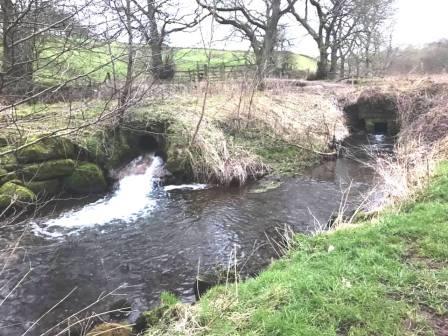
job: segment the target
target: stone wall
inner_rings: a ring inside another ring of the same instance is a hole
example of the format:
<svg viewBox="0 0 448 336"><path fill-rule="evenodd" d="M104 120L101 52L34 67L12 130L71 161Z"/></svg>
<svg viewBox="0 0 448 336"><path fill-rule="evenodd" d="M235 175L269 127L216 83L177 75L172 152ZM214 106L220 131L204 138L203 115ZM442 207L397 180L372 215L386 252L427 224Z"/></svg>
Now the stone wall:
<svg viewBox="0 0 448 336"><path fill-rule="evenodd" d="M115 129L101 130L76 142L63 137L52 137L44 135L36 135L21 143L14 142L14 146L8 144L8 139L0 142L0 153L9 153L0 157L0 209L11 208L23 208L34 203L38 200L46 199L60 194L75 195L84 195L94 193L105 193L112 182L110 172L133 159L144 152L154 151L163 146L162 139L142 131L133 131L115 128Z"/></svg>
<svg viewBox="0 0 448 336"><path fill-rule="evenodd" d="M59 137L55 138L42 136L34 136L26 142L16 147L6 145L1 148L0 152L11 152L0 157L0 208L6 208L12 204L16 207L23 207L30 204L39 199L50 197L65 192L76 194L83 194L93 192L105 192L108 186L103 169L93 163L85 161L88 156L86 151L68 139Z"/></svg>
<svg viewBox="0 0 448 336"><path fill-rule="evenodd" d="M387 135L395 135L399 132L398 111L396 97L391 94L382 92L374 89L370 89L361 93L356 102L347 105L344 109L348 126L352 132L363 131L369 133L383 133Z"/></svg>

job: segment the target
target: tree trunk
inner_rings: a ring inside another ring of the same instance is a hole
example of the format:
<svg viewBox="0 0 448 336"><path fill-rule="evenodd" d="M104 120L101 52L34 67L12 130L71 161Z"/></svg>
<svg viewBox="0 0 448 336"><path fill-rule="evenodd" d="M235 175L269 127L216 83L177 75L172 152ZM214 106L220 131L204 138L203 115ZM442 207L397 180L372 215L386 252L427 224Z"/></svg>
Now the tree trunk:
<svg viewBox="0 0 448 336"><path fill-rule="evenodd" d="M345 57L346 56L342 55L340 57L340 76L342 79L345 78Z"/></svg>
<svg viewBox="0 0 448 336"><path fill-rule="evenodd" d="M2 28L3 42L3 59L2 70L3 74L0 89L2 93L19 95L29 94L33 87L33 61L34 39L29 37L32 35L32 23L15 22L17 14L12 0L0 0L0 7L1 5L3 24Z"/></svg>
<svg viewBox="0 0 448 336"><path fill-rule="evenodd" d="M320 53L319 60L317 66L316 79L318 80L327 79L329 74L328 63L328 52L326 47L324 46L320 46L319 49Z"/></svg>
<svg viewBox="0 0 448 336"><path fill-rule="evenodd" d="M148 0L148 16L150 28L150 32L149 41L151 52L151 72L156 79L160 79L164 77L163 75L164 71L163 65L162 50L162 40L158 30L157 22L156 17L156 10L154 4L154 0Z"/></svg>
<svg viewBox="0 0 448 336"><path fill-rule="evenodd" d="M370 33L367 33L367 40L365 46L365 74L366 76L370 76L371 68L370 49L371 42L371 38L372 38Z"/></svg>
<svg viewBox="0 0 448 336"><path fill-rule="evenodd" d="M280 0L273 0L272 3L272 14L269 18L266 25L265 35L263 41L263 45L261 49L254 48L256 58L257 66L257 78L258 86L257 86L259 90L264 90L265 86L265 79L267 75L271 72L273 63L273 54L275 46L277 42L278 27L278 23L280 19Z"/></svg>
<svg viewBox="0 0 448 336"><path fill-rule="evenodd" d="M133 81L134 55L133 34L132 30L132 26L131 7L130 0L126 0L126 9L125 13L126 17L126 27L128 35L128 59L127 64L126 77L119 101L119 108L118 110L120 122L123 120L125 112L128 106L127 106L131 98Z"/></svg>
<svg viewBox="0 0 448 336"><path fill-rule="evenodd" d="M337 76L337 64L338 58L337 53L337 49L336 47L332 47L331 50L331 55L330 59L331 59L330 65L329 78L331 79L335 79Z"/></svg>
<svg viewBox="0 0 448 336"><path fill-rule="evenodd" d="M358 56L357 55L355 60L356 68L356 77L359 78L360 78L361 71L360 68L361 64L359 63L361 63Z"/></svg>

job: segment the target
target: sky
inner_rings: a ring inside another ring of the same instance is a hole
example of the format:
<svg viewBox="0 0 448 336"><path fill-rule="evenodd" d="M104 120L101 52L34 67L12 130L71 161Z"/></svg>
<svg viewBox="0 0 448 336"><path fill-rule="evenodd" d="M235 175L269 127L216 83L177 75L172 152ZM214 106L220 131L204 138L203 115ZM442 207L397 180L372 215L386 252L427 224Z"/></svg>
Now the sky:
<svg viewBox="0 0 448 336"><path fill-rule="evenodd" d="M426 43L436 41L444 38L448 38L448 23L447 19L448 13L448 0L397 0L398 10L396 17L396 22L394 39L396 45L401 46L410 44L419 46Z"/></svg>
<svg viewBox="0 0 448 336"><path fill-rule="evenodd" d="M394 20L393 43L395 46L404 47L410 45L419 46L448 37L448 0L396 0L396 12ZM182 47L203 47L205 39L207 45L210 40L210 23L205 21L201 28L202 34L199 30L194 33L182 33L172 37L170 41L172 45ZM315 42L308 36L304 30L295 26L289 29L293 31L288 35L292 40L291 50L313 56L317 56L317 52ZM249 49L248 44L236 38L228 38L229 30L223 26L214 28L213 39L214 40L213 47L221 49ZM290 20L291 24L295 24L295 20ZM187 2L193 0L184 0Z"/></svg>

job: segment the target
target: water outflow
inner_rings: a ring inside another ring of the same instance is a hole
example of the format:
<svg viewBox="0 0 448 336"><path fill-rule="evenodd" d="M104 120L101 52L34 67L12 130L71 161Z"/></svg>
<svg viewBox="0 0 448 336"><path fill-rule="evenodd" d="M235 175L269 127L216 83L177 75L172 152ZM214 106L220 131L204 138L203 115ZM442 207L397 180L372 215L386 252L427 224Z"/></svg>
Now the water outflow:
<svg viewBox="0 0 448 336"><path fill-rule="evenodd" d="M157 203L151 193L154 189L156 184L154 173L163 168L164 162L159 156L147 157L140 157L132 162L123 170L131 175L124 176L120 181L117 188L114 193L80 209L66 212L57 217L39 225L35 225L35 232L52 236L59 236L63 233L55 233L53 229L55 228L72 231L77 228L82 228L109 223L116 221L131 223L137 218L150 214ZM41 229L42 225L46 229Z"/></svg>

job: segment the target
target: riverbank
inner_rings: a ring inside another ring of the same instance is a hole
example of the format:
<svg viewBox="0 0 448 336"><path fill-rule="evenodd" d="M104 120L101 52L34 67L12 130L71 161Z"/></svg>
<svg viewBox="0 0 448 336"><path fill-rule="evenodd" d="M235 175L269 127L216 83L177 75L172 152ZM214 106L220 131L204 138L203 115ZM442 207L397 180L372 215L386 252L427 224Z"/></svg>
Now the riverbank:
<svg viewBox="0 0 448 336"><path fill-rule="evenodd" d="M402 91L390 88L378 88L377 92L385 92L393 99L401 128L393 157L383 155L375 158L373 165L386 192L386 208L372 219L341 225L339 230L310 237L299 235L289 242L290 249L286 255L254 279L213 288L195 305L163 304L156 322L151 321L154 311L145 314L149 323L144 335L372 335L446 335L448 331L448 276L446 243L448 239L448 198L448 176L446 124L447 109L446 86L431 83L406 86ZM375 93L372 99L377 101Z"/></svg>
<svg viewBox="0 0 448 336"><path fill-rule="evenodd" d="M417 197L416 201L405 204L400 210L390 209L381 214L378 218L330 233L309 237L301 235L295 237L291 249L284 258L275 262L257 277L241 283L213 288L194 306L175 304L166 309L155 325L150 326L144 335L373 335L445 335L448 330L448 276L446 243L448 239L448 163L444 162L440 166L429 187Z"/></svg>
<svg viewBox="0 0 448 336"><path fill-rule="evenodd" d="M2 134L0 138L0 184L9 183L1 193L1 208L12 207L10 203L23 208L49 197L60 196L61 192L83 191L81 194L106 191L104 176L110 188L114 181L114 171L144 153L157 151L167 158L167 169L174 175L170 182L179 183L195 182L222 185L241 185L270 173L278 175L294 175L319 162L323 154L335 154L327 145L335 139L341 140L347 133L344 123L343 113L331 95L304 91L289 84L273 87L261 93L244 82L241 86L229 84L213 84L209 87L188 88L187 92L178 87L165 86L154 90L143 99L127 109L126 113L119 118L116 103L93 99L80 102L47 104L37 103L15 107L1 121ZM88 162L93 165L101 179L99 188L89 188L68 185L65 180L71 177L75 168ZM60 172L48 167L60 162L70 163L70 169ZM34 169L24 178L22 172L30 167Z"/></svg>

